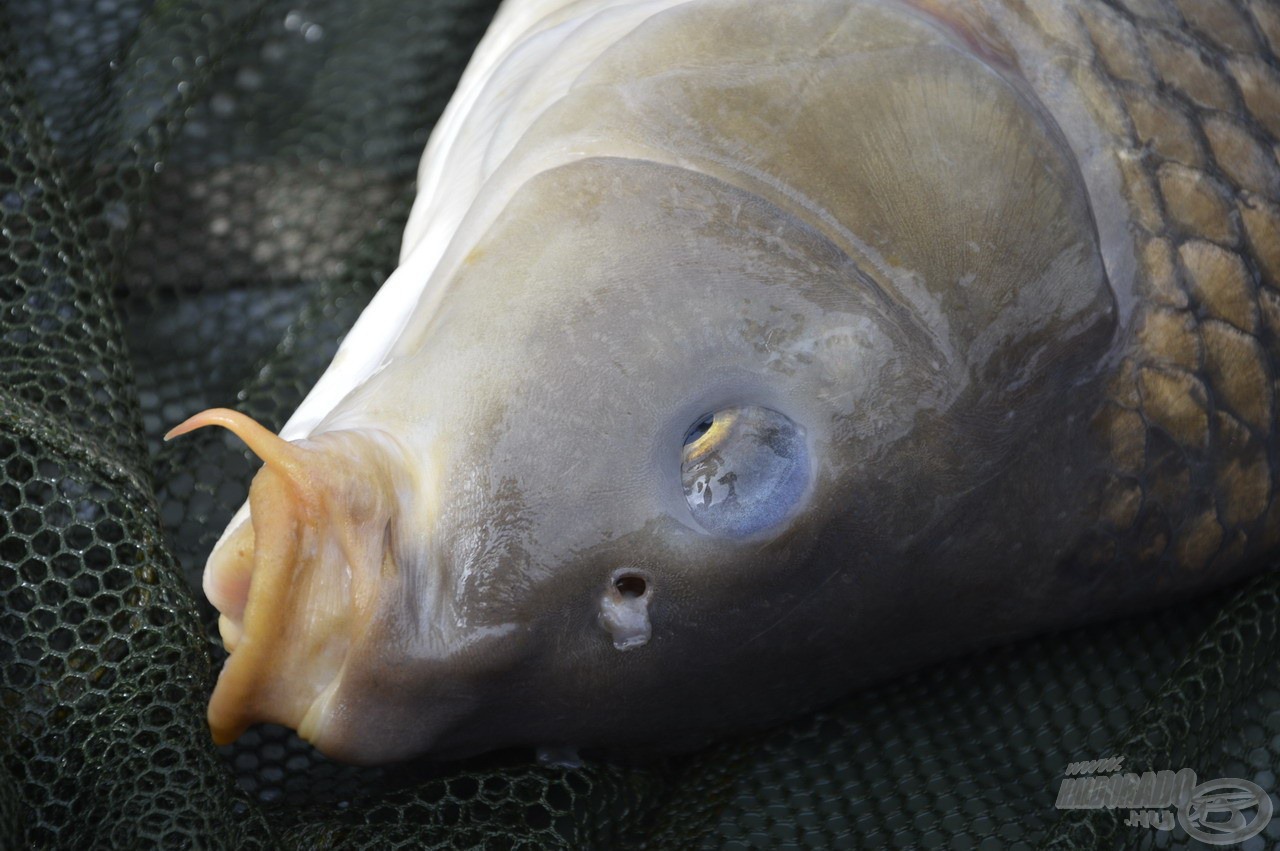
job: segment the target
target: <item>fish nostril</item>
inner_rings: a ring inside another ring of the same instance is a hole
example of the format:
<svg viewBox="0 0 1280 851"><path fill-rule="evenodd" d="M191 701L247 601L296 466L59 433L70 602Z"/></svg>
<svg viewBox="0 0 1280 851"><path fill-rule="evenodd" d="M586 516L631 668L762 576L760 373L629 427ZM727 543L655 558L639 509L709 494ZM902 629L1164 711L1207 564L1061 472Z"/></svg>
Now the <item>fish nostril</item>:
<svg viewBox="0 0 1280 851"><path fill-rule="evenodd" d="M643 576L632 574L624 574L616 578L614 585L621 596L628 598L636 598L643 597L647 591L647 583Z"/></svg>
<svg viewBox="0 0 1280 851"><path fill-rule="evenodd" d="M648 609L651 601L648 596L650 581L642 572L634 568L623 568L613 573L610 584L598 600L598 622L611 636L614 649L621 651L628 651L644 646L650 639L652 632Z"/></svg>

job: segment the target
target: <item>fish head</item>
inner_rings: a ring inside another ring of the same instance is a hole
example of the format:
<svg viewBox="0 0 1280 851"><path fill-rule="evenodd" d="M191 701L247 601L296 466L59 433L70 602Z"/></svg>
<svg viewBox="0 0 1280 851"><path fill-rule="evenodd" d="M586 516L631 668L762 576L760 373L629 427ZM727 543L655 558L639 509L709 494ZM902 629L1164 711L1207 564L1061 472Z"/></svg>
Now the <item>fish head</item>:
<svg viewBox="0 0 1280 851"><path fill-rule="evenodd" d="M902 624L936 616L972 566L930 563L930 544L956 525L974 489L1004 474L1013 447L1061 410L1062 394L1110 343L1115 313L1082 183L1053 127L1006 88L992 97L1034 168L1007 174L990 161L999 154L957 130L868 172L866 196L918 189L923 168L969 199L971 217L936 221L932 210L904 202L888 231L866 220L859 233L765 180L636 157L591 157L543 171L525 183L449 271L438 299L411 320L381 367L346 397L306 440L288 444L227 420L268 458L250 493L251 523L232 532L212 555L205 581L232 653L209 708L216 736L225 742L259 719L288 724L332 757L377 763L424 753L452 755L516 745L685 747L721 732L764 724L938 651L951 621L903 635ZM850 155L815 140L815 169ZM972 137L988 131L981 123L954 111Z"/></svg>

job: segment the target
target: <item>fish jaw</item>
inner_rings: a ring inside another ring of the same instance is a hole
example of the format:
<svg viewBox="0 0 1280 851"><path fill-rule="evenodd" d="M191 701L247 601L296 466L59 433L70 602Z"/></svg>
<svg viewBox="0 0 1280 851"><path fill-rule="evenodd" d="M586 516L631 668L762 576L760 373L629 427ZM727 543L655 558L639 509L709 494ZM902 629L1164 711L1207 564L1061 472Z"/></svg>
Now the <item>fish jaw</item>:
<svg viewBox="0 0 1280 851"><path fill-rule="evenodd" d="M329 704L340 687L348 661L367 640L387 589L399 582L401 571L394 547L395 531L412 489L405 484L408 466L397 442L384 433L367 430L334 431L292 444L254 430L233 412L209 416L207 411L170 434L210 424L232 428L266 461L250 486L250 518L220 542L208 560L202 585L220 614L219 629L229 656L210 699L207 718L216 744L232 743L252 723L275 722L295 728L303 738L314 743L324 740Z"/></svg>

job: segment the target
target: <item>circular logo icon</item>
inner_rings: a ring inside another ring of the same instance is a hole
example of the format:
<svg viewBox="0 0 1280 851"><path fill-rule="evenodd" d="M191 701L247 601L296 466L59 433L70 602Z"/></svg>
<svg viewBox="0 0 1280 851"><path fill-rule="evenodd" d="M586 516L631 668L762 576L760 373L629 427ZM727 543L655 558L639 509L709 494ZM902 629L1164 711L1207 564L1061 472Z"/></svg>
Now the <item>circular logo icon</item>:
<svg viewBox="0 0 1280 851"><path fill-rule="evenodd" d="M1178 820L1189 836L1208 844L1224 845L1241 842L1261 832L1271 820L1274 806L1268 794L1259 786L1249 781L1235 778L1223 778L1197 785L1188 799L1178 810Z"/></svg>

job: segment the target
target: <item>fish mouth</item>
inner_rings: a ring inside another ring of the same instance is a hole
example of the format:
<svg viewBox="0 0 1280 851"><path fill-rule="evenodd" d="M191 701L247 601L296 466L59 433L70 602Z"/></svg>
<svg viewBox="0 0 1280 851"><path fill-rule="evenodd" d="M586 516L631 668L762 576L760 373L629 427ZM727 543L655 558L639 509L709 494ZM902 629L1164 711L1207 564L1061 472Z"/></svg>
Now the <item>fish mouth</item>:
<svg viewBox="0 0 1280 851"><path fill-rule="evenodd" d="M234 742L253 722L272 721L296 728L305 739L318 737L323 713L314 711L320 696L335 689L350 645L351 611L340 603L350 592L350 570L334 569L333 559L325 559L312 531L321 528L320 507L296 492L289 482L269 467L263 467L250 488L251 520L228 543L241 544L226 557L218 551L211 558L205 574L205 585L220 611L219 630L229 655L210 699L207 718L216 744ZM250 538L249 559L244 559L244 537Z"/></svg>
<svg viewBox="0 0 1280 851"><path fill-rule="evenodd" d="M219 613L219 631L229 655L209 701L208 720L215 744L229 744L254 723L273 722L290 726L313 745L323 740L349 658L370 632L383 583L400 574L390 544L390 531L400 512L397 464L393 463L384 438L360 431L333 432L295 443L285 442L243 414L218 408L198 414L169 433L168 438L211 424L234 430L266 462L250 484L249 517L220 541L207 561L202 587Z"/></svg>

